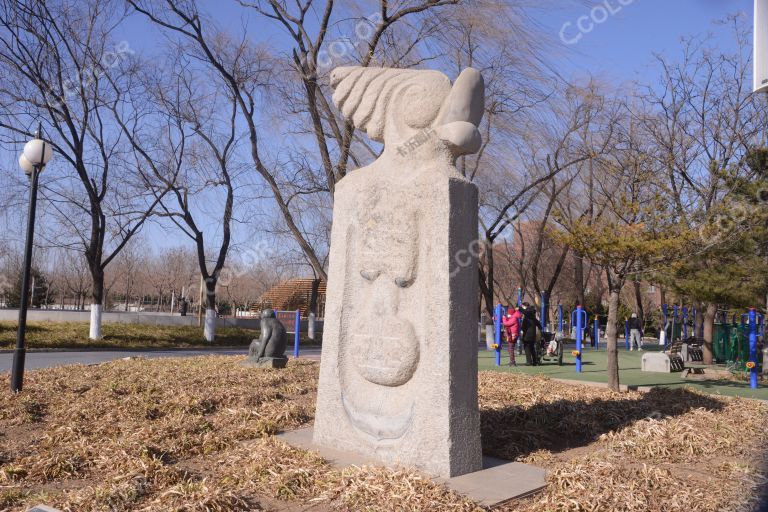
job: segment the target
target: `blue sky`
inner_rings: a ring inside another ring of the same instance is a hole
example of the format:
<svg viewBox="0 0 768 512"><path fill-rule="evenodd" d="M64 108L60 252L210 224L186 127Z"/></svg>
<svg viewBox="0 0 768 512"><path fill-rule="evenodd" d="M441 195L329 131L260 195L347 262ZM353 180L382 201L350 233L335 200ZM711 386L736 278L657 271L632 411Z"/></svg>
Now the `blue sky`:
<svg viewBox="0 0 768 512"><path fill-rule="evenodd" d="M537 18L545 37L555 42L547 62L567 80L575 80L591 75L601 78L603 82L616 85L630 81L653 82L658 72L653 66L653 53L661 53L673 58L680 54L680 37L713 33L712 43L726 50L734 46L727 29L713 22L740 11L751 25L753 0L594 0L590 2L575 0L549 0L557 7L539 11ZM254 40L271 42L278 51L289 51L290 42L282 30L273 22L269 22L241 7L233 0L200 0L200 4L222 27L229 28L236 34L244 24ZM118 37L125 40L137 52L151 51L163 42L159 31L140 16L133 16L120 30ZM150 228L148 235L153 244L172 245L189 244L188 239L170 231L160 237L157 228ZM0 150L3 163L16 168L16 151ZM369 13L373 9L358 2L359 11L350 16ZM560 32L568 40L581 36L576 44L567 44L561 41ZM579 18L586 17L581 24L591 30L583 34L578 27Z"/></svg>
<svg viewBox="0 0 768 512"><path fill-rule="evenodd" d="M728 48L732 43L723 27L716 26L713 22L738 12L743 13L751 23L753 0L550 0L556 7L538 14L537 19L548 37L555 41L556 49L550 57L550 63L564 76L568 78L591 74L615 81L640 78L648 74L653 52L674 56L679 52L679 41L682 36L713 33L718 44ZM264 19L239 6L234 0L200 0L200 4L222 27L230 27L236 32L245 24L255 40L272 41L282 50L288 50L290 42L276 23ZM134 17L123 27L121 35L135 49L150 50L158 41L156 30L139 17ZM571 23L563 33L567 40L579 36L578 21L583 15L604 22L596 23L590 21L584 24L593 26L591 31L582 35L577 44L563 44L560 35L564 25ZM360 7L360 13L367 13L371 8Z"/></svg>
<svg viewBox="0 0 768 512"><path fill-rule="evenodd" d="M565 0L561 9L540 17L540 21L550 37L556 38L561 53L552 58L552 63L567 78L590 74L602 77L613 82L646 78L652 80L657 74L650 67L654 53L661 53L673 57L680 53L680 37L691 35L705 35L711 32L717 45L727 49L734 45L726 29L713 23L737 12L743 13L751 26L752 20L753 0L597 0L590 5L598 6L593 13L589 6L581 5L574 1ZM585 28L593 27L591 31L585 34L574 44L561 43L560 33L565 23L570 23L563 34L568 42L582 34L576 25L581 16L593 17L602 23L582 22ZM606 20L602 21L609 10L615 14L609 13Z"/></svg>

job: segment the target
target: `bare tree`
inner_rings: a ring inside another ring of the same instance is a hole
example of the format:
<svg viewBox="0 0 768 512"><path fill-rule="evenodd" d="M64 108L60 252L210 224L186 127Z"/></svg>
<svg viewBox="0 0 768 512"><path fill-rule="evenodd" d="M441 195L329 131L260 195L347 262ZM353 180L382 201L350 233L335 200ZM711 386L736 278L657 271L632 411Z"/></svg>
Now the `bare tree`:
<svg viewBox="0 0 768 512"><path fill-rule="evenodd" d="M687 38L682 46L682 54L677 58L657 56L656 60L661 71L659 84L649 85L640 100L635 117L654 142L655 147L651 154L656 158L671 198L675 205L673 215L690 229L704 231L723 211L724 198L731 193L728 177L745 176L750 172L745 159L751 148L764 143L768 114L764 100L751 94L751 42L750 31L741 16L732 16L724 22L732 31L736 49L729 53L708 46L705 38ZM715 283L714 274L724 271L723 263L717 255L716 240L703 238L689 260L694 264L700 277L690 282L661 274L661 279L679 294L704 303L704 363L712 364L713 327L719 300L728 296L719 284L706 290L701 285L707 281ZM749 223L739 222L736 229L744 229ZM727 243L727 236L720 245Z"/></svg>
<svg viewBox="0 0 768 512"><path fill-rule="evenodd" d="M205 285L206 301L205 340L214 342L216 321L216 292L218 280L225 265L232 238L232 225L235 220L235 193L239 178L245 169L236 158L239 139L237 128L239 103L226 88L219 90L220 80L210 81L211 75L205 71L200 73L188 65L188 59L197 57L198 47L180 45L173 60L163 63L176 70L171 77L155 72L156 80L145 80L140 89L155 102L149 114L136 105L130 118L120 121L123 134L131 146L137 165L147 167L159 183L156 193L161 209L159 216L169 220L194 243L199 271ZM230 59L226 64L238 81L257 84L265 67L256 65L260 54L244 43L226 56ZM205 227L209 217L218 219L213 226ZM146 122L147 116L158 120L155 126ZM230 49L229 40L221 39L220 43ZM171 190L167 197L163 197L166 190Z"/></svg>
<svg viewBox="0 0 768 512"><path fill-rule="evenodd" d="M611 149L600 158L595 173L593 201L600 205L600 213L593 218L581 218L574 221L562 219L562 225L569 234L562 236L562 240L605 271L609 293L606 335L608 357L607 362L608 384L611 389L619 391L619 374L617 344L618 332L617 328L620 293L629 276L642 272L646 272L679 254L688 239L688 232L664 212L669 212L666 188L656 180L657 170L655 163L649 155L650 143L626 118L616 127L621 129Z"/></svg>
<svg viewBox="0 0 768 512"><path fill-rule="evenodd" d="M612 142L615 122L614 110L608 107L594 85L590 83L589 87L567 91L564 101L558 102L552 97L547 107L546 121L540 125L538 134L535 128L521 147L520 169L517 174L523 176L523 182L511 194L508 187L500 188L494 197L489 195L483 231L483 256L480 271L480 285L487 312L492 315L495 283L493 249L497 239L530 207L535 206L545 188L553 186L549 182L564 172L575 172L580 164L595 158L609 148ZM581 136L584 131L600 132L601 136L586 140ZM552 207L547 200L545 210L550 210L546 217L550 215ZM555 183L555 198L559 189ZM568 182L570 178L563 178L563 183ZM546 226L546 218L541 225Z"/></svg>
<svg viewBox="0 0 768 512"><path fill-rule="evenodd" d="M159 195L150 194L147 178L137 169L124 165L122 140L106 105L113 101L114 86L122 81L122 74L131 52L126 43L117 43L112 35L126 13L119 2L89 0L48 3L31 0L1 0L0 5L0 68L5 78L0 94L0 127L6 130L5 139L18 144L33 135L31 127L41 122L62 164L51 165L41 191L56 213L56 225L46 233L48 244L79 250L84 254L91 276L91 339L101 338L101 313L105 296L105 270L133 236L140 230L159 202Z"/></svg>

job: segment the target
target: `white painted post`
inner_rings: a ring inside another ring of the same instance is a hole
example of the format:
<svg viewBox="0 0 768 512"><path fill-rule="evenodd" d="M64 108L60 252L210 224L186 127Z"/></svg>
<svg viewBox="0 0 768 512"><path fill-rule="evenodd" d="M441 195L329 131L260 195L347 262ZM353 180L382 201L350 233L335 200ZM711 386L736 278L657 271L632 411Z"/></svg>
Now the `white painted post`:
<svg viewBox="0 0 768 512"><path fill-rule="evenodd" d="M310 312L308 318L308 338L314 340L315 338L315 314L312 312Z"/></svg>
<svg viewBox="0 0 768 512"><path fill-rule="evenodd" d="M98 340L102 339L101 329L102 315L102 304L91 304L90 319L90 329L89 338L92 340Z"/></svg>
<svg viewBox="0 0 768 512"><path fill-rule="evenodd" d="M204 334L205 340L212 343L215 339L216 319L216 313L215 309L206 309L205 321Z"/></svg>

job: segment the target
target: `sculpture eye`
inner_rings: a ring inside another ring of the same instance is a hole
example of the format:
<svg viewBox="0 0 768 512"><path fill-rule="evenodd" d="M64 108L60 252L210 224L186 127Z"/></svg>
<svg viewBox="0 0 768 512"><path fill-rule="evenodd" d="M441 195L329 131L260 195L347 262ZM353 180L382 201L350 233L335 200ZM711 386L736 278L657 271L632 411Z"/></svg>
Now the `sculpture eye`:
<svg viewBox="0 0 768 512"><path fill-rule="evenodd" d="M395 278L395 283L398 287L402 288L406 288L410 286L414 281L414 278L410 278L397 277L399 278Z"/></svg>
<svg viewBox="0 0 768 512"><path fill-rule="evenodd" d="M380 271L374 271L360 270L360 275L366 280L370 282L372 282L380 275Z"/></svg>

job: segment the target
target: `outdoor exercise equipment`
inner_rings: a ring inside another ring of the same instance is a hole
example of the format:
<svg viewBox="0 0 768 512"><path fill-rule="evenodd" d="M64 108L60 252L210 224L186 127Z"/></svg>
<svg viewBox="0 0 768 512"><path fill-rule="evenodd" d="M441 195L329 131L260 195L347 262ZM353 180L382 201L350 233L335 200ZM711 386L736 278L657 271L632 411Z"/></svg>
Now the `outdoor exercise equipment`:
<svg viewBox="0 0 768 512"><path fill-rule="evenodd" d="M301 313L298 309L295 311L275 311L276 318L284 325L287 333L292 333L288 326L293 319L294 329L293 327L294 341L294 348L293 352L294 358L298 358L300 350L300 329Z"/></svg>
<svg viewBox="0 0 768 512"><path fill-rule="evenodd" d="M687 319L688 321L688 308L684 306L682 308L682 335L684 340L688 338Z"/></svg>
<svg viewBox="0 0 768 512"><path fill-rule="evenodd" d="M495 366L501 366L501 326L502 322L503 308L501 304L497 304L495 308L494 321L494 343L493 347L495 354Z"/></svg>
<svg viewBox="0 0 768 512"><path fill-rule="evenodd" d="M749 327L749 359L747 363L747 368L750 373L750 387L755 390L758 386L758 368L757 345L757 316L758 316L754 307L752 307L748 313Z"/></svg>
<svg viewBox="0 0 768 512"><path fill-rule="evenodd" d="M581 305L577 305L576 310L573 311L571 317L571 323L576 326L576 349L574 354L576 358L576 373L582 373L582 342L583 330L587 321L587 313L583 310Z"/></svg>
<svg viewBox="0 0 768 512"><path fill-rule="evenodd" d="M548 295L546 291L541 291L541 317L542 333L549 332L548 323Z"/></svg>
<svg viewBox="0 0 768 512"><path fill-rule="evenodd" d="M754 308L750 308L749 312L740 315L736 314L721 314L720 319L726 322L715 323L713 339L713 355L716 362L720 364L725 364L730 371L736 373L748 373L751 387L755 387L760 370L765 361L758 349L758 341L764 338L764 322L763 315L759 314Z"/></svg>
<svg viewBox="0 0 768 512"><path fill-rule="evenodd" d="M542 350L541 361L549 361L556 360L558 365L562 366L564 347L563 318L563 309L561 304L557 304L557 318L556 333L547 327L546 332L542 332L542 344L539 348ZM542 292L542 303L546 303L546 308L541 308L547 315L549 306L545 292ZM557 346L554 354L550 355L548 349L553 339Z"/></svg>
<svg viewBox="0 0 768 512"><path fill-rule="evenodd" d="M679 319L679 306L674 304L673 308L672 325L671 334L672 332L671 338L672 343L676 340L675 333L676 324L678 323ZM670 340L667 340L668 344Z"/></svg>
<svg viewBox="0 0 768 512"><path fill-rule="evenodd" d="M594 321L593 333L594 347L595 350L599 350L600 331L599 328L599 318L596 314Z"/></svg>
<svg viewBox="0 0 768 512"><path fill-rule="evenodd" d="M663 304L662 307L664 339L664 344L665 349L674 341L681 338L681 329L686 329L686 335L688 330L685 326L686 321L681 318L681 308L677 305L672 305L671 320L671 324L668 330L667 326L670 322L670 313L668 304ZM683 315L687 316L687 308L683 308Z"/></svg>

